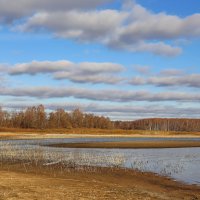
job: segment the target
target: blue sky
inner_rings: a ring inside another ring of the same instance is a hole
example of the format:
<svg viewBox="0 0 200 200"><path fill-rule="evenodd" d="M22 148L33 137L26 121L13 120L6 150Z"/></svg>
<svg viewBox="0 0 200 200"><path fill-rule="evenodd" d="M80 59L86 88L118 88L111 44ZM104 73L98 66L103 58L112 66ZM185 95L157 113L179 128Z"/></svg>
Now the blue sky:
<svg viewBox="0 0 200 200"><path fill-rule="evenodd" d="M4 0L0 0L0 79L1 83L0 96L1 107L12 109L19 109L33 105L44 104L47 109L63 108L67 110L71 110L78 107L84 111L107 116L113 119L127 120L154 117L184 117L195 118L199 117L200 106L199 102L200 98L199 90L200 84L200 59L199 55L200 37L200 2L196 0L170 0L166 1L154 0L121 1L103 0L87 0L83 1L77 0L72 1L66 0L44 0L42 4L39 0L15 1L16 5L6 4Z"/></svg>

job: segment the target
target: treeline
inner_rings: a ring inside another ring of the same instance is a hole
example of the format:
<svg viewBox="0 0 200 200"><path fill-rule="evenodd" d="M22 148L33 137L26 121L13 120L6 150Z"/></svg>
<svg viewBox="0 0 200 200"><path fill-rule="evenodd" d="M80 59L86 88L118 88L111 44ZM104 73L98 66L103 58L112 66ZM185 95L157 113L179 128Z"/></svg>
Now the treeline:
<svg viewBox="0 0 200 200"><path fill-rule="evenodd" d="M200 131L200 119L185 119L181 118L177 119L173 118L153 118L149 119L144 119L133 121L118 121L114 122L115 129L116 128L130 130L140 130L159 131L184 131L189 132Z"/></svg>
<svg viewBox="0 0 200 200"><path fill-rule="evenodd" d="M97 116L93 114L84 113L78 109L76 109L70 112L67 112L63 109L58 109L52 112L46 112L43 105L36 106L30 107L20 111L11 112L3 110L0 106L0 127L9 128L15 128L38 129L48 129L71 128L88 128L111 129L136 130L163 131L185 131L189 132L196 131L200 131L200 119L186 119L158 118L144 119L133 121L112 121L108 118L103 116Z"/></svg>
<svg viewBox="0 0 200 200"><path fill-rule="evenodd" d="M113 128L113 123L109 120L111 119L101 116L96 116L92 114L87 114L82 112L78 109L76 109L71 112L67 112L63 109L59 109L53 112L46 112L44 106L40 105L36 107L28 107L27 109L20 111L11 112L5 111L1 108L0 109L0 127L13 128L18 128L37 129L60 128L93 128L108 129Z"/></svg>

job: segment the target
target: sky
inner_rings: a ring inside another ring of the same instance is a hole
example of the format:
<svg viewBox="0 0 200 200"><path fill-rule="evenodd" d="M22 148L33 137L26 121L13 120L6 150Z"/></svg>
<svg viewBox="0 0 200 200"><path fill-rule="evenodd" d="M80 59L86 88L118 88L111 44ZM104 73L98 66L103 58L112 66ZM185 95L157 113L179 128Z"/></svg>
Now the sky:
<svg viewBox="0 0 200 200"><path fill-rule="evenodd" d="M4 0L0 0L0 105L5 109L18 110L29 106L44 105L49 111L62 108L68 111L78 108L83 111L109 117L113 120L133 120L143 118L159 117L176 118L200 118L200 55L200 0L194 0L134 0L42 0L15 0L12 4Z"/></svg>

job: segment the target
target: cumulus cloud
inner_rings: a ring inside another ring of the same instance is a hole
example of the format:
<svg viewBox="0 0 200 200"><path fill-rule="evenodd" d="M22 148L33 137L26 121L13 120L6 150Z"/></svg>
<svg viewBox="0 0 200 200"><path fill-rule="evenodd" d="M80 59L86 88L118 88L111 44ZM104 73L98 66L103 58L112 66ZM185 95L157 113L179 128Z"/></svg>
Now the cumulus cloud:
<svg viewBox="0 0 200 200"><path fill-rule="evenodd" d="M143 85L147 84L147 83L146 79L140 76L135 76L137 77L133 77L129 82L128 80L129 84L134 85Z"/></svg>
<svg viewBox="0 0 200 200"><path fill-rule="evenodd" d="M43 12L37 13L28 19L26 23L18 26L17 29L21 31L35 31L46 28L44 29L51 31L58 37L67 38L71 38L79 41L86 42L91 42L95 41L100 42L104 42L109 39L109 38L122 22L127 14L126 13L113 10L88 11L81 11L73 10L66 12Z"/></svg>
<svg viewBox="0 0 200 200"><path fill-rule="evenodd" d="M102 75L101 73L93 75L73 74L75 73L65 72L59 72L54 75L54 78L58 80L65 79L67 79L73 82L78 83L91 83L95 84L99 83L110 84L114 84L122 82L124 79L120 77L116 77L112 75Z"/></svg>
<svg viewBox="0 0 200 200"><path fill-rule="evenodd" d="M135 52L150 52L158 55L175 56L183 52L179 44L175 45L174 41L180 40L190 40L191 38L200 37L200 14L198 13L185 17L181 17L164 13L155 13L150 11L136 3L132 3L128 6L124 6L119 10L103 9L96 9L96 6L111 2L111 0L86 0L82 1L76 0L72 1L66 0L57 0L59 1L47 0L42 1L36 0L17 0L12 5L7 3L5 0L0 0L0 21L6 23L18 20L15 27L11 27L15 30L26 32L32 31L35 32L43 30L51 32L54 36L74 40L80 42L97 42L111 48L116 49Z"/></svg>
<svg viewBox="0 0 200 200"><path fill-rule="evenodd" d="M140 118L159 117L189 117L194 118L199 116L200 109L199 108L189 107L179 107L174 105L172 106L167 106L159 105L155 106L151 104L147 105L134 106L130 105L116 105L110 104L108 103L103 105L98 103L81 103L73 102L57 103L53 102L55 103L47 103L44 105L46 109L53 110L59 109L61 108L67 110L65 111L70 111L79 108L84 112L93 113L110 117L115 120L118 119L132 120ZM25 103L21 102L17 103L16 102L14 103L5 103L1 105L5 108L14 109L24 109L28 107L33 106L40 105L40 103Z"/></svg>
<svg viewBox="0 0 200 200"><path fill-rule="evenodd" d="M61 60L59 61L34 61L26 63L19 63L12 66L6 65L4 64L0 65L0 69L4 72L8 71L8 74L12 75L12 76L25 74L29 75L46 74L51 74L55 80L69 80L75 83L90 83L94 84L101 83L108 84L127 83L133 85L150 85L163 87L172 86L190 87L199 88L200 86L200 74L186 74L183 70L173 69L167 69L163 70L156 76L150 76L150 68L147 66L135 66L134 69L138 72L145 76L136 76L128 80L128 78L122 76L121 72L125 71L125 67L119 64L115 63L103 62L105 63L89 62L76 63L66 60Z"/></svg>
<svg viewBox="0 0 200 200"><path fill-rule="evenodd" d="M200 94L196 93L176 92L167 92L169 91L155 93L146 91L114 90L97 90L82 88L68 88L64 87L60 88L54 87L27 87L23 88L0 88L0 94L4 96L23 97L46 98L60 98L73 97L77 99L83 99L99 101L122 102L146 101L152 102L165 101L186 101L195 102L200 100Z"/></svg>
<svg viewBox="0 0 200 200"><path fill-rule="evenodd" d="M119 73L125 69L122 65L113 63L102 63L90 62L74 63L66 60L63 60L59 61L33 61L29 63L23 63L17 64L11 67L10 66L9 74L12 75L19 75L26 74L30 75L43 74L53 74L53 77L58 80L65 79L67 79L73 82L84 83L101 83L114 84L123 81L123 80L124 79L117 75Z"/></svg>
<svg viewBox="0 0 200 200"><path fill-rule="evenodd" d="M118 105L106 104L102 105L97 103L82 104L70 103L52 103L45 106L48 108L54 110L58 108L62 108L66 110L72 110L76 108L80 108L85 112L90 112L110 116L115 119L118 117L126 116L127 117L125 118L130 120L134 118L138 118L157 117L198 117L200 109L199 108L189 107L168 106L159 105L155 106L151 105L153 104L136 106L128 105ZM180 115L181 112L181 116Z"/></svg>
<svg viewBox="0 0 200 200"><path fill-rule="evenodd" d="M113 63L102 63L90 62L74 63L70 61L66 60L61 60L59 61L34 61L27 63L20 63L15 65L10 68L9 73L9 74L14 75L27 74L31 75L35 75L41 73L50 73L62 71L68 71L72 70L77 71L82 71L82 72L91 74L96 73L108 73L119 72L124 70L124 68L122 65Z"/></svg>
<svg viewBox="0 0 200 200"><path fill-rule="evenodd" d="M123 81L123 78L118 76L116 76L116 73L120 72L124 69L121 65L112 63L92 63L84 62L86 63L81 63L76 66L78 67L72 67L74 68L70 71L60 72L55 73L54 78L59 80L62 79L67 79L73 81L71 82L86 83L100 83L115 84L120 82Z"/></svg>
<svg viewBox="0 0 200 200"><path fill-rule="evenodd" d="M71 61L66 61L62 60L64 61L58 61L54 62L48 61L33 61L29 63L20 63L10 67L9 74L12 75L20 75L25 74L34 75L42 73L51 73L55 72L68 70L68 69L72 67L73 63L69 62Z"/></svg>
<svg viewBox="0 0 200 200"><path fill-rule="evenodd" d="M136 39L159 40L183 38L188 38L194 36L198 36L199 38L200 32L199 23L200 14L196 14L183 18L177 17L179 16L168 15L165 13L160 13L156 14L149 11L143 7L137 4L133 6L133 8L130 13L128 20L129 20L129 24L127 25L125 29L123 29L120 35L121 39L122 40L135 41Z"/></svg>
<svg viewBox="0 0 200 200"><path fill-rule="evenodd" d="M195 74L179 75L180 71L175 71L171 70L169 71L165 71L164 74L166 75L162 76L157 76L145 78L143 77L135 77L130 80L132 81L129 81L130 84L135 85L150 85L166 87L167 86L175 86L200 88L200 74ZM168 74L177 74L174 76L165 76Z"/></svg>
<svg viewBox="0 0 200 200"><path fill-rule="evenodd" d="M167 43L165 41L181 39L187 39L200 36L200 14L196 14L183 18L177 16L169 15L165 13L153 13L138 4L132 4L130 9L120 10L103 10L93 11L95 10L83 11L72 10L65 12L48 11L38 12L32 16L23 24L19 25L17 29L24 31L36 31L41 29L45 29L53 32L56 36L64 38L70 38L78 41L87 42L92 42L96 41L115 49L120 49L137 52L143 52L145 51L160 55L175 56L181 53L181 48Z"/></svg>
<svg viewBox="0 0 200 200"><path fill-rule="evenodd" d="M156 55L166 56L171 57L176 56L182 53L182 49L178 47L174 47L163 42L148 42L140 40L130 41L124 41L119 38L115 39L116 40L111 39L107 45L111 48L113 49L122 50L133 52L150 52Z"/></svg>
<svg viewBox="0 0 200 200"><path fill-rule="evenodd" d="M47 11L49 12L56 11L60 12L61 11L75 10L95 8L100 5L111 2L113 0L83 0L85 1L76 0L70 1L72 0L56 0L58 1L52 0L42 0L44 1L36 0L16 0L11 4L4 0L0 0L0 21L4 22L6 23L11 22L24 17L30 16L36 12Z"/></svg>
<svg viewBox="0 0 200 200"><path fill-rule="evenodd" d="M157 38L148 38L143 33L143 37L139 37L140 34L136 33L135 29L131 31L131 27L135 24L141 23L145 23L145 16L142 22L139 16L139 19L134 19L130 20L132 13L136 12L134 9L130 12L111 10L90 11L84 12L79 11L59 12L44 12L36 13L34 16L30 17L26 23L18 26L17 29L24 32L29 31L48 30L54 33L55 36L65 38L72 39L83 42L99 42L111 48L136 52L151 52L160 55L173 56L177 55L181 53L181 48L172 46L163 42L151 42ZM154 27L151 27L151 31L154 31ZM146 31L142 29L137 31Z"/></svg>

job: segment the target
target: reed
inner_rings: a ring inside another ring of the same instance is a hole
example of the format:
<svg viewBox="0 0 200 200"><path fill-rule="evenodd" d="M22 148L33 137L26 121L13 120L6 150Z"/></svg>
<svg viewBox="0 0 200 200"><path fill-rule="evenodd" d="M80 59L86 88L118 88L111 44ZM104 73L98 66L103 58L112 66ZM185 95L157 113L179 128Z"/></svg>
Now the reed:
<svg viewBox="0 0 200 200"><path fill-rule="evenodd" d="M123 154L114 154L113 156L101 155L96 156L90 153L85 153L78 151L67 152L61 151L50 151L50 149L38 146L34 147L26 146L21 147L7 143L3 143L0 147L0 162L1 166L5 166L5 165L9 167L17 165L21 165L26 171L33 166L40 169L46 168L51 169L49 168L55 169L55 168L60 170L61 173L67 170L85 170L90 171L95 170L96 166L102 167L115 168L123 168L125 160Z"/></svg>

